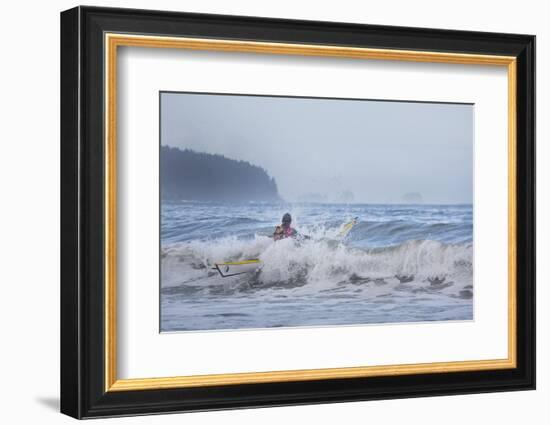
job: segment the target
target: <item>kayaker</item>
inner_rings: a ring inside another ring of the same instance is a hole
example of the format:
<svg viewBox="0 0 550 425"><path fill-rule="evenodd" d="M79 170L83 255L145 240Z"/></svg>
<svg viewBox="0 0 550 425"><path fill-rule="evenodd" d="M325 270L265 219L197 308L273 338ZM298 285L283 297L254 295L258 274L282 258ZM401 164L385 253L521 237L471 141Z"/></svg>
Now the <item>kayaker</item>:
<svg viewBox="0 0 550 425"><path fill-rule="evenodd" d="M289 213L285 213L282 218L282 224L277 226L273 235L274 240L277 241L286 238L290 237L295 238L299 233L291 226L292 218Z"/></svg>

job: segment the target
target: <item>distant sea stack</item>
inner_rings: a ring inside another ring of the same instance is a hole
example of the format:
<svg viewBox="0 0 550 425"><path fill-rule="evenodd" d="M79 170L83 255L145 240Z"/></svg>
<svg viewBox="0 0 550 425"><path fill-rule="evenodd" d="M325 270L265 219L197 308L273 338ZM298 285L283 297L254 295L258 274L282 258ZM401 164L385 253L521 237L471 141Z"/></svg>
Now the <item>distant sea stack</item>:
<svg viewBox="0 0 550 425"><path fill-rule="evenodd" d="M281 201L274 178L270 177L264 169L244 161L233 160L223 156L180 149L162 145L160 153L160 173L161 197L165 200L185 200L231 202L267 201L274 202Z"/></svg>
<svg viewBox="0 0 550 425"><path fill-rule="evenodd" d="M421 194L417 192L410 192L412 193L407 193L402 196L402 199L403 203L412 204L419 204L423 203L423 198Z"/></svg>

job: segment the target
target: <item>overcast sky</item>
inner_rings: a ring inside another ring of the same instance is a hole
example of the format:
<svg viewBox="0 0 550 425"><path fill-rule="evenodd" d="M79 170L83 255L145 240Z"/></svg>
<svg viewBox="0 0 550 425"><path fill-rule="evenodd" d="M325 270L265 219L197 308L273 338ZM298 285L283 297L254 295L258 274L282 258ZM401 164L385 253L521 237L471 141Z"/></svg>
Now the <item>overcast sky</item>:
<svg viewBox="0 0 550 425"><path fill-rule="evenodd" d="M176 93L161 93L161 144L221 155L261 166L276 179L281 196L288 201L296 201L317 193L330 200L337 199L342 192L349 191L353 193L355 202L376 203L400 203L406 193L419 193L426 203L472 203L473 179L473 105L321 99Z"/></svg>

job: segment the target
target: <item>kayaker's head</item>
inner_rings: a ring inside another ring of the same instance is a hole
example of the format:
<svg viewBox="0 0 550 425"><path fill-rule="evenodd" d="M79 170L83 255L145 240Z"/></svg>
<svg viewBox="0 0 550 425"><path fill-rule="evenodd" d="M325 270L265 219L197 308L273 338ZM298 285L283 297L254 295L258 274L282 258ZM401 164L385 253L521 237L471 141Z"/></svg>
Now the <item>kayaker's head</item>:
<svg viewBox="0 0 550 425"><path fill-rule="evenodd" d="M291 226L290 225L292 221L291 215L289 213L285 213L282 218L282 225L285 227Z"/></svg>

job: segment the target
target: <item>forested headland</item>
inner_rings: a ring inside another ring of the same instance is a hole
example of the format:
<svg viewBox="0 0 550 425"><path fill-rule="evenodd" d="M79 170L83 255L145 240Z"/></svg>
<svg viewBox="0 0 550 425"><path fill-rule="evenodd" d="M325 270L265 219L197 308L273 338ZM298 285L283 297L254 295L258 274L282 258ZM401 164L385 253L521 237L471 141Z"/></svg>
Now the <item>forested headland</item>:
<svg viewBox="0 0 550 425"><path fill-rule="evenodd" d="M160 170L161 198L167 200L186 200L232 202L265 201L281 201L275 179L269 176L266 170L249 162L230 159L220 155L203 153L166 146L161 146L160 157Z"/></svg>

